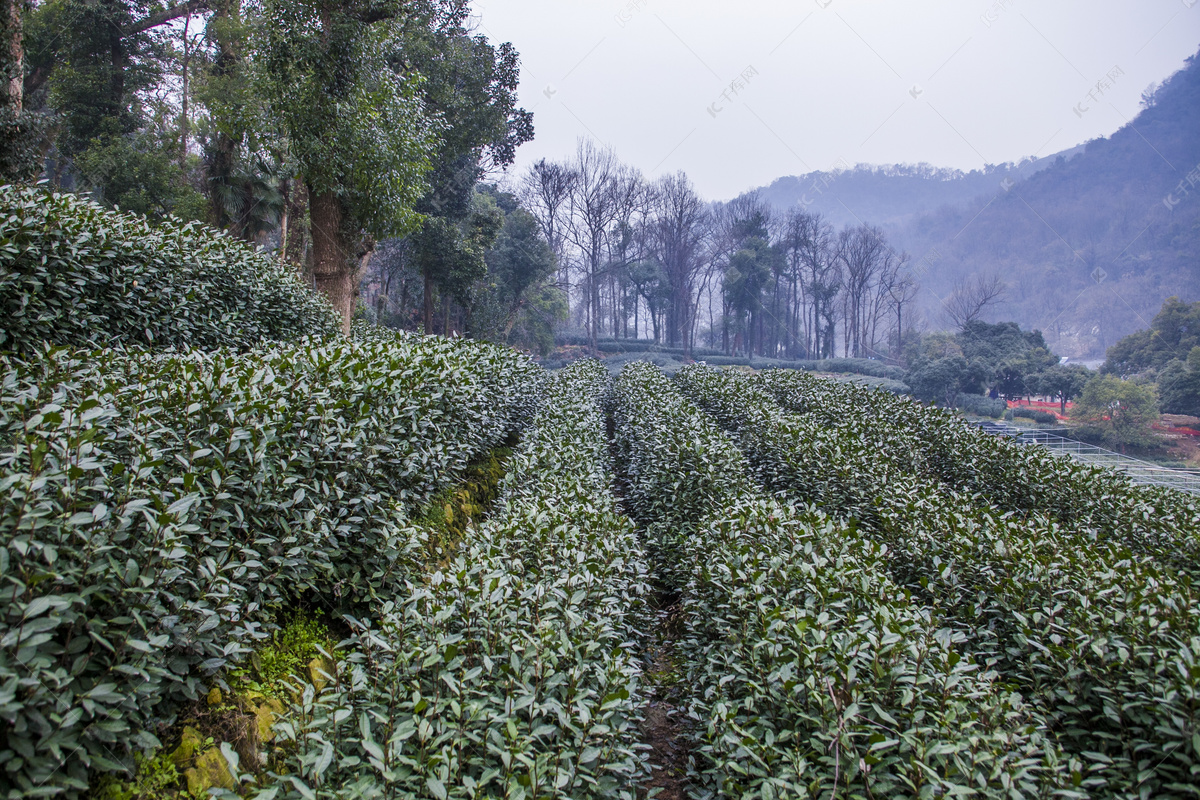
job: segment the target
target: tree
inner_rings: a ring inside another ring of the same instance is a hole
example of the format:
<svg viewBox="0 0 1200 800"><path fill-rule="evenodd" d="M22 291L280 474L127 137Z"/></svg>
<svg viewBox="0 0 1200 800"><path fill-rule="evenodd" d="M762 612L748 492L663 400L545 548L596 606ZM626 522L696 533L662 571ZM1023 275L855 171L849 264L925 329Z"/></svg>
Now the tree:
<svg viewBox="0 0 1200 800"><path fill-rule="evenodd" d="M369 259L378 238L408 234L422 222L414 207L428 188L424 180L436 142L435 126L425 114L417 95L419 76L400 73L388 60L409 10L401 1L344 0L323 3L316 0L265 0L258 44L266 97L306 185L310 206L314 282L342 315L344 331L349 331L360 270Z"/></svg>
<svg viewBox="0 0 1200 800"><path fill-rule="evenodd" d="M924 361L913 367L906 375L906 380L914 396L927 402L935 401L942 403L947 408L953 408L961 391L970 379L970 370L968 362L961 356L950 355L930 360Z"/></svg>
<svg viewBox="0 0 1200 800"><path fill-rule="evenodd" d="M1200 301L1186 304L1174 296L1167 299L1152 321L1149 329L1138 331L1120 340L1108 350L1106 360L1101 371L1110 374L1126 376L1137 374L1153 368L1160 368L1173 360L1186 358L1193 347L1200 346Z"/></svg>
<svg viewBox="0 0 1200 800"><path fill-rule="evenodd" d="M1165 413L1195 416L1200 416L1200 345L1192 348L1186 362L1177 360L1169 363L1159 374L1157 384L1160 397L1160 410Z"/></svg>
<svg viewBox="0 0 1200 800"><path fill-rule="evenodd" d="M1006 291L1006 286L998 275L987 276L977 273L969 278L956 281L954 290L944 304L946 313L957 328L964 329L972 322L978 321L987 308L997 303Z"/></svg>
<svg viewBox="0 0 1200 800"><path fill-rule="evenodd" d="M666 278L669 289L669 302L666 318L667 342L672 345L682 345L686 354L690 354L695 308L696 279L703 265L702 246L707 235L709 214L705 205L683 172L664 177L654 185L650 227L651 246Z"/></svg>
<svg viewBox="0 0 1200 800"><path fill-rule="evenodd" d="M552 281L556 267L555 254L543 237L537 219L520 206L516 198L493 187L485 187L484 193L493 198L504 214L504 224L494 244L486 254L487 275L477 288L479 294L472 317L472 334L518 346L535 347L544 354L553 343L552 327L565 311L565 298Z"/></svg>
<svg viewBox="0 0 1200 800"><path fill-rule="evenodd" d="M432 168L428 176L429 190L416 206L424 218L419 236L425 244L417 252L424 283L423 316L427 334L433 330L433 289L437 288L445 301L452 285L463 280L460 263L455 272L454 261L425 260L421 255L432 252L428 239L444 234L453 238L442 246L455 249L455 230L471 225L468 219L476 210L475 188L481 177L512 164L517 147L533 137L532 114L515 106L520 67L517 54L509 42L494 47L482 36L471 36L464 27L467 11L466 3L455 0L448 5L445 17L409 27L402 39L398 39L389 59L407 71L421 74L420 95L425 109L442 121L440 141L431 158Z"/></svg>
<svg viewBox="0 0 1200 800"><path fill-rule="evenodd" d="M1151 426L1158 418L1158 400L1155 388L1120 379L1110 374L1099 374L1090 379L1072 410L1071 419L1081 426L1079 433L1086 437L1099 439L1124 451L1127 446L1151 446L1157 443L1157 437L1152 433Z"/></svg>
<svg viewBox="0 0 1200 800"><path fill-rule="evenodd" d="M611 149L599 147L589 140L580 140L570 169L573 174L569 203L570 211L566 237L579 253L583 277L584 320L592 347L596 346L601 318L600 291L601 274L608 260L607 247L611 230L628 208L632 197L642 191L642 180L640 174L622 164Z"/></svg>
<svg viewBox="0 0 1200 800"><path fill-rule="evenodd" d="M1054 365L1032 376L1028 382L1034 390L1042 394L1057 398L1060 402L1060 413L1065 415L1067 402L1079 396L1093 375L1090 369L1078 364L1070 365Z"/></svg>
<svg viewBox="0 0 1200 800"><path fill-rule="evenodd" d="M876 327L886 308L885 303L890 285L896 281L898 273L908 260L907 254L897 254L887 243L881 229L865 225L844 229L838 237L837 254L842 266L845 313L844 339L846 354L864 358L874 348Z"/></svg>
<svg viewBox="0 0 1200 800"><path fill-rule="evenodd" d="M24 19L28 9L28 0L3 0L0 4L0 79L4 84L0 92L0 183L25 182L34 178L40 170L40 139L46 123L42 115L31 113L24 106L24 79L26 68Z"/></svg>
<svg viewBox="0 0 1200 800"><path fill-rule="evenodd" d="M736 336L734 350L738 349L736 340L743 340L745 353L750 357L755 354L762 313L764 309L764 291L769 284L775 263L780 260L778 251L762 236L755 235L748 238L743 245L729 260L724 286L729 307L734 314L737 326L735 330Z"/></svg>
<svg viewBox="0 0 1200 800"><path fill-rule="evenodd" d="M955 336L969 362L979 366L982 384L975 391L981 393L992 388L1010 400L1023 396L1030 391L1026 378L1058 364L1060 359L1050 352L1040 331L1022 331L1017 323L1011 322L992 324L972 319Z"/></svg>
<svg viewBox="0 0 1200 800"><path fill-rule="evenodd" d="M939 402L949 409L955 406L961 392L980 394L980 386L987 373L987 368L978 359L968 360L957 336L943 332L929 335L911 345L907 357L910 367L904 378L916 398L929 402Z"/></svg>
<svg viewBox="0 0 1200 800"><path fill-rule="evenodd" d="M832 226L819 215L794 209L785 225L784 247L800 293L797 303L805 303L805 310L796 315L803 316L805 354L809 357L832 357L834 351L837 299L843 285L843 276Z"/></svg>

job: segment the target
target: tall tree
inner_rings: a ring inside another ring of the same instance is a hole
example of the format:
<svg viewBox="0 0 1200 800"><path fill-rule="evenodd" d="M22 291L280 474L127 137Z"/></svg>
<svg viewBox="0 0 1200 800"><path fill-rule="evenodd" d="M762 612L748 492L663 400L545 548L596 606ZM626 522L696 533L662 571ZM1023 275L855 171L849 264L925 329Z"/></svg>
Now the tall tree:
<svg viewBox="0 0 1200 800"><path fill-rule="evenodd" d="M625 200L639 189L640 177L619 161L611 149L599 147L589 140L580 140L570 169L574 174L570 196L570 221L566 237L579 253L583 277L584 320L592 347L596 346L601 319L600 296L600 282L607 259L607 245L611 227L617 222L626 206Z"/></svg>
<svg viewBox="0 0 1200 800"><path fill-rule="evenodd" d="M259 44L267 99L287 139L289 153L303 176L310 203L314 282L340 313L347 332L354 308L359 271L371 255L377 238L407 234L422 221L413 207L428 188L424 180L436 142L435 127L425 113L417 94L419 76L402 74L388 61L407 17L407 4L401 1L343 0L334 3L316 0L264 0Z"/></svg>
<svg viewBox="0 0 1200 800"><path fill-rule="evenodd" d="M404 71L422 75L420 95L427 111L442 121L440 142L431 157L429 189L416 208L425 217L416 255L425 285L423 314L427 333L433 330L433 289L446 296L463 281L462 266L469 263L483 270L483 259L457 249L470 238L461 236L476 208L475 186L481 178L513 163L517 146L533 138L532 114L517 106L516 92L519 81L519 58L509 42L494 46L483 36L471 35L465 26L468 10L464 0L450 0L439 6L441 13L422 12L397 41L388 58ZM458 257L447 259L425 257L437 252L458 253ZM446 242L434 243L432 238L447 236Z"/></svg>
<svg viewBox="0 0 1200 800"><path fill-rule="evenodd" d="M25 51L24 18L28 8L28 0L3 0L0 4L0 78L4 83L0 96L0 182L23 182L32 179L40 170L38 135L43 122L39 116L26 111L24 101Z"/></svg>
<svg viewBox="0 0 1200 800"><path fill-rule="evenodd" d="M703 264L703 244L708 233L709 211L684 173L679 172L665 177L655 184L652 205L651 237L657 260L662 266L669 286L670 298L666 321L667 342L674 346L682 345L686 354L690 355L696 304L696 281Z"/></svg>

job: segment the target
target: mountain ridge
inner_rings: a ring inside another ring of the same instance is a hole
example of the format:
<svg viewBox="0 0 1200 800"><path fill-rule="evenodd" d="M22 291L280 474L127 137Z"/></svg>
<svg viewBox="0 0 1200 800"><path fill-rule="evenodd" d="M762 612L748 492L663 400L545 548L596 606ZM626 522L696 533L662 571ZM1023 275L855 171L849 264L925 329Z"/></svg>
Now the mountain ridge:
<svg viewBox="0 0 1200 800"><path fill-rule="evenodd" d="M1188 301L1200 299L1200 58L1193 54L1182 68L1146 97L1139 115L1112 134L1042 159L997 165L969 172L919 165L859 166L781 178L755 191L780 212L799 206L824 215L836 227L863 222L883 228L895 246L909 253L922 288L920 306L929 327L942 326L941 301L952 291L955 281L978 273L999 275L1008 287L1004 301L992 310L990 318L1018 321L1023 327L1040 329L1056 352L1078 358L1098 358L1123 335L1145 328L1168 296Z"/></svg>

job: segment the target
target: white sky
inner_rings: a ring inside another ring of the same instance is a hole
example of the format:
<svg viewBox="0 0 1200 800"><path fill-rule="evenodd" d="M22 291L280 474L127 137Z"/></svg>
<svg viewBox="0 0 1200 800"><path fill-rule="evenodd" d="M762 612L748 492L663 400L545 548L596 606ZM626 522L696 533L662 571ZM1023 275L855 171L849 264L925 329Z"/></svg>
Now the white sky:
<svg viewBox="0 0 1200 800"><path fill-rule="evenodd" d="M536 139L519 149L518 171L539 158L565 159L582 135L613 147L619 156L651 177L679 170L686 171L706 198L724 200L779 177L858 163L927 163L966 170L1034 155L1043 157L1116 130L1136 115L1142 90L1179 69L1200 46L1200 0L751 0L741 3L712 0L474 0L477 28L495 43L511 41L522 55L521 105L534 112ZM730 87L745 71L750 76L736 92Z"/></svg>

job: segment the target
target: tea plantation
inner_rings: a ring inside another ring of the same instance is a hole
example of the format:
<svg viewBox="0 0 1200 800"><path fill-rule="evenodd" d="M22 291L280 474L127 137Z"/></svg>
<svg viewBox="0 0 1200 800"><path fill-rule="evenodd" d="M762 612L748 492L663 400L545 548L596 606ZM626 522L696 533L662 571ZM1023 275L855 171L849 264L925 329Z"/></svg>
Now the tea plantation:
<svg viewBox="0 0 1200 800"><path fill-rule="evenodd" d="M551 374L519 353L487 343L399 333L361 325L342 338L331 309L288 270L249 247L198 228L153 229L136 218L36 190L0 189L0 771L4 798L461 798L642 797L663 772L694 798L1198 797L1200 790L1200 508L1192 496L1154 489L974 430L950 413L880 391L782 369L754 373L694 364L668 378L655 365L633 361L614 379L600 361L584 360ZM647 709L669 696L676 764L658 763L662 734ZM670 640L667 666L650 651L653 640Z"/></svg>

